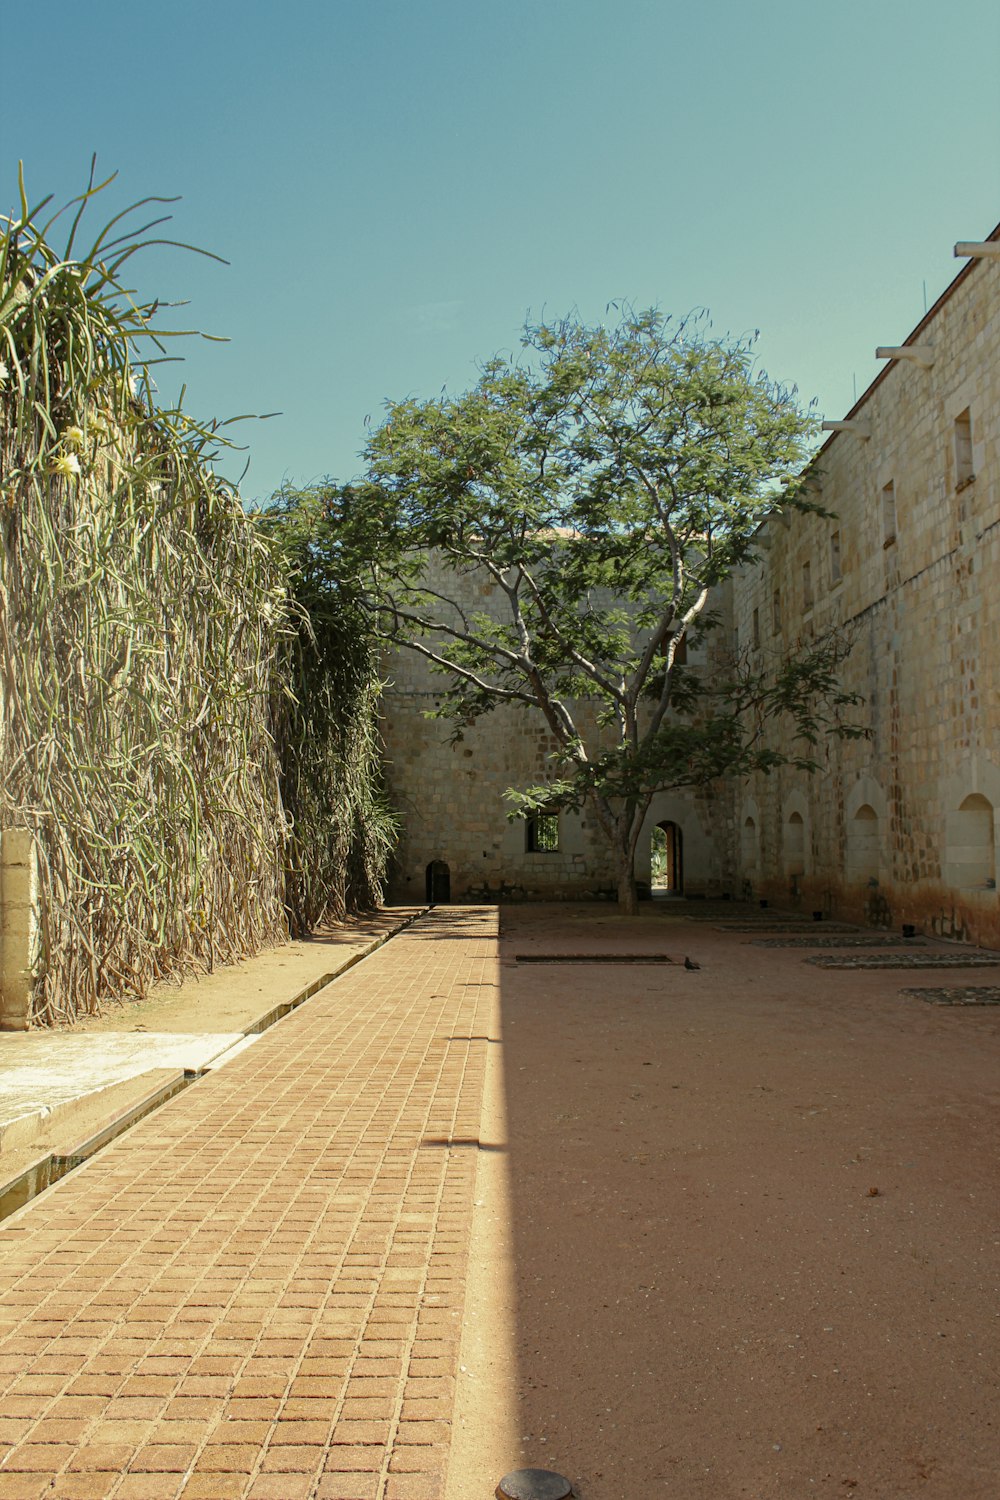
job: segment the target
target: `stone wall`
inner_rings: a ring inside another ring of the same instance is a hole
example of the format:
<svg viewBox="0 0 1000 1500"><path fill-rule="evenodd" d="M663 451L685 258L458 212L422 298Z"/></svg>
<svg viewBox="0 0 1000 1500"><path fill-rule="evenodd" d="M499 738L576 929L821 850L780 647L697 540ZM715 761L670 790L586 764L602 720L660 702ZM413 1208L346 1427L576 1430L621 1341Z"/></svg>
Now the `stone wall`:
<svg viewBox="0 0 1000 1500"><path fill-rule="evenodd" d="M34 990L42 959L39 902L38 854L33 831L22 828L8 828L0 831L0 1031L27 1029L30 1019Z"/></svg>
<svg viewBox="0 0 1000 1500"><path fill-rule="evenodd" d="M452 722L426 718L440 700L443 683L419 654L401 648L386 660L383 708L388 781L391 800L403 823L389 888L390 900L423 901L428 893L428 868L433 861L447 865L451 900L615 899L616 885L612 859L592 814L560 813L558 851L532 852L524 819L510 820L504 791L543 781L556 743L539 711L517 705L504 705L466 729L456 743L448 743ZM710 800L681 793L662 793L655 800L640 843L637 877L649 881L651 832L657 822L668 819L679 825L684 844L684 878L687 891L720 891L727 843L716 833L717 810ZM455 577L438 557L431 557L426 570L427 585L460 600L464 609L495 613L501 602L489 580L476 572ZM597 733L585 705L580 716L589 735Z"/></svg>
<svg viewBox="0 0 1000 1500"><path fill-rule="evenodd" d="M866 698L870 740L824 746L825 771L814 777L786 769L737 789L735 858L741 889L885 926L909 922L944 936L1000 946L995 810L1000 806L1000 262L986 259L969 263L905 343L931 351L931 367L900 358L891 362L847 416L855 430L834 432L817 458L815 495L832 516L769 522L762 535L761 562L734 580L734 614L740 644L759 654L779 650L835 624L848 627L855 642L844 680Z"/></svg>

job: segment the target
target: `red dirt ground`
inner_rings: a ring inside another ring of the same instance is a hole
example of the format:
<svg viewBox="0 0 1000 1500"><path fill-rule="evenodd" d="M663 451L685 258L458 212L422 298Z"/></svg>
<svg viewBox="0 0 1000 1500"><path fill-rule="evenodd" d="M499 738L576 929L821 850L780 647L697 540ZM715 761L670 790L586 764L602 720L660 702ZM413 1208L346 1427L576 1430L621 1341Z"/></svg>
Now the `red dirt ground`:
<svg viewBox="0 0 1000 1500"><path fill-rule="evenodd" d="M448 1500L490 1496L501 1473L526 1465L557 1469L573 1480L580 1500L631 1500L658 1494L693 1500L847 1500L992 1500L1000 1492L997 1319L1000 1008L947 1008L900 994L903 985L995 985L1000 971L828 972L804 963L802 951L753 947L750 934L721 933L709 922L678 921L656 902L634 921L591 907L507 908L482 1138L478 1198ZM514 954L615 948L690 954L702 967L518 965Z"/></svg>

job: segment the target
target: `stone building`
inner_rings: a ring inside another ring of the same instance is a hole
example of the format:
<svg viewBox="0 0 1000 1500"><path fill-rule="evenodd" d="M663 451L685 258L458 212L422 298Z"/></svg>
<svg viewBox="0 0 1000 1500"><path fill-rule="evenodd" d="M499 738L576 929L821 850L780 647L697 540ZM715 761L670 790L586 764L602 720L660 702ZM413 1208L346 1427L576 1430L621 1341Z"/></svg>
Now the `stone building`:
<svg viewBox="0 0 1000 1500"><path fill-rule="evenodd" d="M732 579L714 605L731 639L760 660L837 624L854 637L844 682L864 697L871 738L822 746L824 769L813 775L787 768L706 794L660 793L651 806L637 864L638 879L649 881L651 844L658 839L665 887L690 894L750 895L888 926L911 922L942 935L1000 945L995 809L1000 807L1000 225L986 241L970 247L964 268L902 344L882 351L888 364L830 435L811 466L815 495L832 518L796 515L767 521L760 535L760 560ZM526 710L501 707L449 745L446 725L424 718L439 685L418 656L400 651L389 662L385 731L391 793L405 825L390 895L396 899L526 899L609 895L615 886L609 861L586 815L510 822L502 793L507 787L539 780L551 745L543 722ZM489 583L467 577L468 603L489 610Z"/></svg>
<svg viewBox="0 0 1000 1500"><path fill-rule="evenodd" d="M870 739L828 744L825 771L812 777L786 768L733 789L737 829L733 850L737 889L883 926L911 923L944 936L1000 945L995 811L1000 805L1000 225L983 244L955 247L969 252L965 266L901 345L876 351L888 364L841 422L824 424L832 431L813 464L816 497L832 515L766 523L760 563L733 580L733 617L740 646L763 654L836 624L847 627L856 642L845 667L845 682L865 697Z"/></svg>

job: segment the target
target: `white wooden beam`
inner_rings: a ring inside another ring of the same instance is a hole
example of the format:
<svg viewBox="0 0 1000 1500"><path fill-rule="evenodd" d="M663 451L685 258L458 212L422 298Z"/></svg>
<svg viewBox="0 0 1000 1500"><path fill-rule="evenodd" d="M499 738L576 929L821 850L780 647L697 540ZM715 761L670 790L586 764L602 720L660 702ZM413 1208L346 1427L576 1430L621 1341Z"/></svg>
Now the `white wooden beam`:
<svg viewBox="0 0 1000 1500"><path fill-rule="evenodd" d="M863 441L869 441L872 435L871 428L869 424L855 420L824 420L821 424L822 431L835 432L850 432Z"/></svg>
<svg viewBox="0 0 1000 1500"><path fill-rule="evenodd" d="M1000 241L993 240L985 242L957 242L954 247L954 256L960 258L967 258L982 259L995 258L1000 259Z"/></svg>
<svg viewBox="0 0 1000 1500"><path fill-rule="evenodd" d="M927 370L934 364L934 350L932 345L924 344L920 345L892 346L878 346L875 352L876 359L899 360L908 360Z"/></svg>

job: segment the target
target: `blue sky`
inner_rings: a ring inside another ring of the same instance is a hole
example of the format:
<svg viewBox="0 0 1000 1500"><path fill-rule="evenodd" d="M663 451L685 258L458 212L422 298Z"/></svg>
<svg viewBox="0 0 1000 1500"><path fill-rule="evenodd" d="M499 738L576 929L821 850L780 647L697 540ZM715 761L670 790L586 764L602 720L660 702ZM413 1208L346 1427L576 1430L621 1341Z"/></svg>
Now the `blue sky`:
<svg viewBox="0 0 1000 1500"><path fill-rule="evenodd" d="M25 46L18 107L3 110L0 211L15 205L17 158L23 158L31 197L68 198L84 184L93 150L105 171L119 170L108 210L148 193L181 194L169 232L225 256L227 267L176 252L150 252L137 271L143 294L190 300L179 320L228 337L228 345L199 344L158 377L166 399L186 380L190 410L203 417L279 410L283 416L241 429L250 462L243 494L263 499L286 478L296 483L357 473L367 417L378 420L383 400L465 389L491 352L515 347L525 316L571 312L597 322L616 297L678 313L709 307L716 332L759 330L762 365L835 419L877 372L874 345L902 340L961 264L951 256L955 240L984 237L1000 219L1000 7L992 0L705 0L698 6L666 0L204 0L149 6L99 0L87 7L58 0L18 22Z"/></svg>

